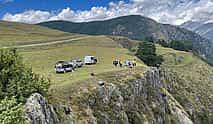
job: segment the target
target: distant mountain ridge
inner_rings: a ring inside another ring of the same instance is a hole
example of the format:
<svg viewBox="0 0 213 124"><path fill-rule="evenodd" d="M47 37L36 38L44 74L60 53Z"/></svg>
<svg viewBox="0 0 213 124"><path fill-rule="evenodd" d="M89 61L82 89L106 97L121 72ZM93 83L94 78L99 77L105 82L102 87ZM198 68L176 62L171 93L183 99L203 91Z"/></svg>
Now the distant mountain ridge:
<svg viewBox="0 0 213 124"><path fill-rule="evenodd" d="M190 21L185 23L184 23L180 26L182 27L195 32L208 39L212 41L213 41L213 23L208 23L194 22Z"/></svg>
<svg viewBox="0 0 213 124"><path fill-rule="evenodd" d="M103 21L84 22L80 23L76 23L65 21L53 21L40 23L37 25L45 26L49 28L60 30L67 32L86 34L93 35L115 35L128 37L132 39L141 40L143 40L150 37L156 39L163 39L169 42L173 40L192 41L193 43L193 51L198 54L204 58L208 60L208 62L213 64L213 45L210 41L191 31L179 27L166 24L162 24L155 21L149 18L137 15L132 15L128 16L125 16L112 19Z"/></svg>

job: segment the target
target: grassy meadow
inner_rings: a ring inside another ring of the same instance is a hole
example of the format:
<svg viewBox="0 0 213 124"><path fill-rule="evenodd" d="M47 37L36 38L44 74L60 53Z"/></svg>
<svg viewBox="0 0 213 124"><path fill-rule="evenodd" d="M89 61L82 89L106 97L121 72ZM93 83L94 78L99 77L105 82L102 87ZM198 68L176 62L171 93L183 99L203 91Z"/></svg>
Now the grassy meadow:
<svg viewBox="0 0 213 124"><path fill-rule="evenodd" d="M50 29L48 29L48 28L35 25L26 24L22 23L8 22L4 21L0 21L0 47L18 45L29 44L36 43L52 41L59 40L67 39L77 37L80 35L78 34L66 33L61 31Z"/></svg>
<svg viewBox="0 0 213 124"><path fill-rule="evenodd" d="M195 61L202 61L197 58L199 57L196 57L193 53L189 52L175 50L171 48L169 48L161 47L160 45L156 45L157 54L162 55L163 55L164 60L163 65L163 66L170 67L179 67L186 66L191 64Z"/></svg>
<svg viewBox="0 0 213 124"><path fill-rule="evenodd" d="M135 57L133 53L129 52L128 50L121 47L121 45L109 38L105 36L92 36L94 37L89 37L85 39L79 40L74 41L70 43L56 45L39 47L40 48L28 48L24 50L21 50L21 55L22 53L25 63L26 63L30 66L32 66L33 71L37 73L41 74L51 79L52 85L56 85L57 86L59 85L70 84L77 81L86 79L91 78L90 73L94 73L99 74L104 72L108 72L121 70L127 68L114 67L111 62L115 59L125 60L130 59L137 59L138 62L137 62L139 66L145 66L142 62ZM87 55L93 55L97 57L98 61L99 62L95 65L85 65L81 68L76 69L76 71L72 73L60 74L56 74L54 70L54 66L57 61L62 60L68 60L78 58L82 59Z"/></svg>

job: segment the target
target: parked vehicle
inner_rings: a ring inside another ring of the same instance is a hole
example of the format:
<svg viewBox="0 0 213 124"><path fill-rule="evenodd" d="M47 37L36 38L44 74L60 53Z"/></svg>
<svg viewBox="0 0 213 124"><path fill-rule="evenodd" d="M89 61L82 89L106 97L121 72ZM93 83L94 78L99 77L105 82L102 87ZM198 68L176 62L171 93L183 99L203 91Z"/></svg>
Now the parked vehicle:
<svg viewBox="0 0 213 124"><path fill-rule="evenodd" d="M92 64L96 64L97 63L97 59L93 56L85 56L84 60L84 64L91 65Z"/></svg>
<svg viewBox="0 0 213 124"><path fill-rule="evenodd" d="M75 66L79 68L83 66L84 63L83 62L81 59L75 59L71 61L73 62Z"/></svg>
<svg viewBox="0 0 213 124"><path fill-rule="evenodd" d="M68 60L68 64L72 66L73 68L73 70L76 70L74 69L78 67L76 63L74 62L72 61L74 60L70 60L69 62Z"/></svg>
<svg viewBox="0 0 213 124"><path fill-rule="evenodd" d="M68 63L69 62L62 61L58 61L55 65L55 69L56 73L64 73L73 71L73 66Z"/></svg>

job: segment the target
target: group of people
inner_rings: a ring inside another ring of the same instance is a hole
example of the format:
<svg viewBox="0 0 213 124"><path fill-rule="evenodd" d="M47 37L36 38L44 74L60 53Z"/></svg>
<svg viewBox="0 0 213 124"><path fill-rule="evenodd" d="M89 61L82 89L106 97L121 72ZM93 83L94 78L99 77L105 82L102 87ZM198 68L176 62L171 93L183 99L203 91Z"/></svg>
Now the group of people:
<svg viewBox="0 0 213 124"><path fill-rule="evenodd" d="M118 60L114 60L113 63L113 65L117 67L118 66L122 67L123 65L122 61Z"/></svg>
<svg viewBox="0 0 213 124"><path fill-rule="evenodd" d="M120 60L115 60L114 59L113 64L116 68L117 66L121 67L126 66L130 68L134 68L132 67L136 66L136 59L132 60L131 62L131 60L127 60L123 62Z"/></svg>

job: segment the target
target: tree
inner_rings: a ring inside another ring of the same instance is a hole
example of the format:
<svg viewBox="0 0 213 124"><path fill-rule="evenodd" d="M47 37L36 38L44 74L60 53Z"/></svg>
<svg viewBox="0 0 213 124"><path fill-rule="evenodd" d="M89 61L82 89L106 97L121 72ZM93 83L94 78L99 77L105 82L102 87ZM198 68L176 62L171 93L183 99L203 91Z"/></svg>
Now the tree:
<svg viewBox="0 0 213 124"><path fill-rule="evenodd" d="M193 47L192 42L188 41L173 41L168 45L172 48L178 50L184 51L188 51L192 50L192 45Z"/></svg>
<svg viewBox="0 0 213 124"><path fill-rule="evenodd" d="M17 53L16 49L1 49L0 52L0 124L26 124L24 109L23 105L28 97L33 93L37 92L43 94L41 95L46 95L50 84L48 80L44 78L39 75L33 73L31 68L26 67L23 62L22 57Z"/></svg>
<svg viewBox="0 0 213 124"><path fill-rule="evenodd" d="M139 43L139 46L137 51L136 56L142 60L143 62L149 66L152 66L159 67L163 61L163 60L162 56L157 56L156 51L156 49L154 43L148 42L143 42Z"/></svg>
<svg viewBox="0 0 213 124"><path fill-rule="evenodd" d="M25 66L22 60L22 57L18 55L17 51L14 49L4 49L0 50L0 99L4 99L6 97L10 97L14 96L17 100L19 102L20 102L24 103L27 97L28 97L33 93L37 92L43 94L41 95L46 95L49 85L50 85L49 80L46 79L38 75L33 73L31 68L29 68Z"/></svg>
<svg viewBox="0 0 213 124"><path fill-rule="evenodd" d="M0 124L27 124L27 120L26 122L25 117L24 109L23 105L19 103L19 105L17 102L15 98L16 97L11 97L10 99L6 97L5 99L4 97L4 99L0 101Z"/></svg>

